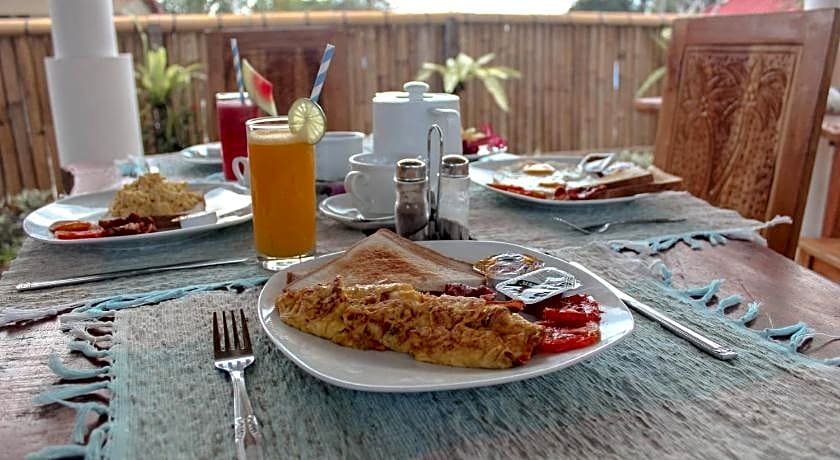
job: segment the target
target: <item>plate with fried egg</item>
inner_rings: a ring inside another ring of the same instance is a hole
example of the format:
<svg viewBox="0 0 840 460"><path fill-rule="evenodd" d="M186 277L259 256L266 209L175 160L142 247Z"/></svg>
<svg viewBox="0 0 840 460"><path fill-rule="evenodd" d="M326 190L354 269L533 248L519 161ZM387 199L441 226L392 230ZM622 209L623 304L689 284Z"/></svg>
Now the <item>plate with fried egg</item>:
<svg viewBox="0 0 840 460"><path fill-rule="evenodd" d="M601 172L590 174L581 173L577 168L581 158L576 156L543 156L510 158L510 156L478 162L471 165L470 177L473 182L494 192L520 200L554 206L581 206L616 203L633 201L644 193L637 193L640 188L653 183L654 177L649 170L628 162L613 162Z"/></svg>

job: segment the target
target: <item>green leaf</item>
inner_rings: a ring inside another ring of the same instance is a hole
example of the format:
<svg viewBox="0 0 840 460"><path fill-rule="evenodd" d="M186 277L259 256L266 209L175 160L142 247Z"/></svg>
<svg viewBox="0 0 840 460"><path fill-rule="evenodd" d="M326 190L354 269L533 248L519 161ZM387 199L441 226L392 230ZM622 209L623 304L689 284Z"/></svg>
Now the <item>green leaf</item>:
<svg viewBox="0 0 840 460"><path fill-rule="evenodd" d="M495 59L495 53L488 53L476 59L464 53L460 53L453 58L447 58L444 65L432 63L424 63L417 75L417 79L422 80L428 79L436 72L442 75L444 86L444 91L451 94L464 83L475 78L481 80L499 107L506 111L510 110L502 82L514 78L521 78L521 73L515 69L504 66L486 67L488 63Z"/></svg>
<svg viewBox="0 0 840 460"><path fill-rule="evenodd" d="M472 72L475 61L469 56L463 53L459 53L456 58L456 62L458 70L458 78L460 82L466 81L470 76Z"/></svg>
<svg viewBox="0 0 840 460"><path fill-rule="evenodd" d="M507 80L511 78L521 78L521 73L512 68L504 67L490 67L485 70L490 76L504 80Z"/></svg>
<svg viewBox="0 0 840 460"><path fill-rule="evenodd" d="M434 71L429 69L421 69L417 74L415 77L415 80L424 81L428 80L434 73Z"/></svg>
<svg viewBox="0 0 840 460"><path fill-rule="evenodd" d="M457 70L452 71L448 71L443 75L444 91L447 93L452 93L458 85L459 81Z"/></svg>
<svg viewBox="0 0 840 460"><path fill-rule="evenodd" d="M519 79L523 75L519 71L510 67L502 66L496 66L491 68L494 70L505 74L509 78L515 78Z"/></svg>
<svg viewBox="0 0 840 460"><path fill-rule="evenodd" d="M506 94L501 82L497 79L492 77L489 77L482 80L486 89L488 90L493 97L496 103L503 111L508 112L509 110L508 102Z"/></svg>
<svg viewBox="0 0 840 460"><path fill-rule="evenodd" d="M495 54L493 53L488 53L480 57L475 61L477 65L482 66L486 65L490 62L495 58Z"/></svg>
<svg viewBox="0 0 840 460"><path fill-rule="evenodd" d="M446 71L446 67L442 65L434 63L426 62L421 67L421 69L428 70L430 70L438 72L442 74Z"/></svg>
<svg viewBox="0 0 840 460"><path fill-rule="evenodd" d="M423 81L427 80L436 72L445 75L446 71L446 67L439 64L427 62L422 64L421 69L418 73L415 79Z"/></svg>
<svg viewBox="0 0 840 460"><path fill-rule="evenodd" d="M667 67L663 66L652 71L640 86L636 92L636 97L642 97L646 92L650 88L665 76L666 68Z"/></svg>

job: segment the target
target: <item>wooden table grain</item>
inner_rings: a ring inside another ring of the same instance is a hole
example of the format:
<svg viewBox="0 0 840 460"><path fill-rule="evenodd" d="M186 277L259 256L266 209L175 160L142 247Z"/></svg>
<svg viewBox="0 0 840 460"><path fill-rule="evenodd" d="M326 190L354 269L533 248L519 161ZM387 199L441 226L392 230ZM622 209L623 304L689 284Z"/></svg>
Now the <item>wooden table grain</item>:
<svg viewBox="0 0 840 460"><path fill-rule="evenodd" d="M739 293L750 299L762 299L761 313L753 328L787 325L801 320L819 332L836 335L840 334L840 286L827 280L762 246L751 242L731 241L725 246L696 250L680 245L662 254L664 261L674 269L674 282L678 287L704 284L715 278L726 278L720 295ZM47 368L47 358L52 351L66 356L66 335L59 332L57 320L52 319L21 327L0 329L0 398L3 414L0 418L0 443L3 447L2 458L20 458L47 445L68 443L75 413L71 409L54 407L43 409L32 405L33 396L60 380ZM840 342L818 337L806 352L816 357L840 357Z"/></svg>

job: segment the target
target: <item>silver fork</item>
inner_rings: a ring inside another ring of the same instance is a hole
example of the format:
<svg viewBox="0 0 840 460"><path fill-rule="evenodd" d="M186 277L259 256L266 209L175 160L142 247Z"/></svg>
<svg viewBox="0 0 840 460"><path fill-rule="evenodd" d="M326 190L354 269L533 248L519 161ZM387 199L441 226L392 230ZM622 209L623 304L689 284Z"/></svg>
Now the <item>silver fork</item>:
<svg viewBox="0 0 840 460"><path fill-rule="evenodd" d="M632 224L661 223L666 223L681 222L687 220L684 218L661 218L639 219L631 219L584 226L579 226L567 220L555 216L553 219L566 225L584 234L603 233L607 231L612 225Z"/></svg>
<svg viewBox="0 0 840 460"><path fill-rule="evenodd" d="M648 219L631 219L591 225L583 227L581 227L594 233L605 233L612 225L633 224L664 223L684 222L686 219L684 218L652 218Z"/></svg>
<svg viewBox="0 0 840 460"><path fill-rule="evenodd" d="M234 401L234 417L235 439L238 460L256 460L263 459L262 442L257 419L253 412L247 392L244 377L245 368L254 362L254 357L246 320L242 309L240 309L241 333L242 341L240 346L240 333L237 329L236 316L234 312L229 312L233 339L233 348L230 344L227 316L222 310L222 324L224 343L223 348L219 330L217 313L213 311L213 332L215 367L229 373L233 387Z"/></svg>

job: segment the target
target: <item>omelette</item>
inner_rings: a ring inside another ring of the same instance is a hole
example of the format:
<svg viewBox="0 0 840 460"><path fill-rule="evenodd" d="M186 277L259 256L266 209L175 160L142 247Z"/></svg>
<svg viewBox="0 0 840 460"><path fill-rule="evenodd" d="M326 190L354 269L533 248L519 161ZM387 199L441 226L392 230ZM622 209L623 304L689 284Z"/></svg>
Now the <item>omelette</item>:
<svg viewBox="0 0 840 460"><path fill-rule="evenodd" d="M339 275L332 283L317 285L297 290L285 290L276 300L275 304L281 318L288 325L347 347L369 350L389 350L408 354L418 361L460 367L485 368L508 368L526 363L542 339L543 328L511 312L503 305L472 297L436 296L419 292L409 284L401 283L345 286Z"/></svg>

